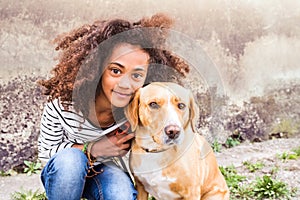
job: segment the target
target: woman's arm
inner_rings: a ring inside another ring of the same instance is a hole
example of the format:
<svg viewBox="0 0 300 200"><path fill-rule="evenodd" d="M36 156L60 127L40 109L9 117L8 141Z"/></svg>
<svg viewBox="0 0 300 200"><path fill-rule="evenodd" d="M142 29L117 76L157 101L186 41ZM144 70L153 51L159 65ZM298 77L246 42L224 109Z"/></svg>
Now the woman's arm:
<svg viewBox="0 0 300 200"><path fill-rule="evenodd" d="M45 105L41 120L40 131L40 133L38 141L38 146L39 158L42 160L47 160L52 157L55 153L62 149L69 147L70 147L74 144L68 141L64 141L63 137L65 133L65 131L59 119L59 115L56 108L54 102L50 102Z"/></svg>
<svg viewBox="0 0 300 200"><path fill-rule="evenodd" d="M84 146L83 144L79 144L75 142L71 142L67 140L68 134L73 132L64 120L64 118L61 113L61 107L58 101L54 100L54 101L49 103L45 106L41 120L41 123L38 147L39 153L39 158L46 161L50 158L57 152L64 148L73 147L82 150ZM130 140L134 137L133 133L128 134L116 135L114 129L110 130L108 129L102 132L103 136L96 142L94 142L90 153L95 157L102 157L121 156L125 155L128 151L130 147ZM99 132L93 131L95 134L95 138L100 136ZM110 133L104 133L108 131L113 131Z"/></svg>

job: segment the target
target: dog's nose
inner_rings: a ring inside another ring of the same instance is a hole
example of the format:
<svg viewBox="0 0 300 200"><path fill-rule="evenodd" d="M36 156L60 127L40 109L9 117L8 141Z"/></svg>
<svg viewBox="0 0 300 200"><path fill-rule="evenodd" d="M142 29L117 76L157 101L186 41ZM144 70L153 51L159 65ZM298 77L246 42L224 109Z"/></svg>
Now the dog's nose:
<svg viewBox="0 0 300 200"><path fill-rule="evenodd" d="M170 125L166 126L164 130L167 136L171 139L175 139L179 137L180 131L180 127L176 125Z"/></svg>

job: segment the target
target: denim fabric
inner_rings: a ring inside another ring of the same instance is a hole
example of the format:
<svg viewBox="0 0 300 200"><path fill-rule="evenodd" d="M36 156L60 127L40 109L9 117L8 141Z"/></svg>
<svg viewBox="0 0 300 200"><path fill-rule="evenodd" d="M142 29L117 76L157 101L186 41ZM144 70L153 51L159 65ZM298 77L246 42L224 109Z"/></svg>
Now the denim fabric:
<svg viewBox="0 0 300 200"><path fill-rule="evenodd" d="M67 148L60 151L53 156L47 163L42 172L41 177L46 193L48 200L79 200L83 197L89 200L129 200L136 199L136 195L137 193L129 176L123 170L119 168L113 163L103 164L96 166L96 171L103 171L103 172L91 178L86 178L88 167L88 161L84 153L78 149L74 148Z"/></svg>

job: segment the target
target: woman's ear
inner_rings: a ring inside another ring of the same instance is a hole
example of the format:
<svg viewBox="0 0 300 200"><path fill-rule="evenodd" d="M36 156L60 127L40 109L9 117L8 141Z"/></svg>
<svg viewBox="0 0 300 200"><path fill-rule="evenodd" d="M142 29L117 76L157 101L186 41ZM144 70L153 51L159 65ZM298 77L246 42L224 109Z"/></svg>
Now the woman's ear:
<svg viewBox="0 0 300 200"><path fill-rule="evenodd" d="M189 93L190 99L189 114L191 129L192 127L193 132L196 132L196 127L199 117L199 108L195 100L192 92L190 90L190 95Z"/></svg>
<svg viewBox="0 0 300 200"><path fill-rule="evenodd" d="M125 115L131 126L132 131L135 131L138 125L139 121L139 108L138 110L139 105L140 89L135 93L135 94L133 99L125 109Z"/></svg>

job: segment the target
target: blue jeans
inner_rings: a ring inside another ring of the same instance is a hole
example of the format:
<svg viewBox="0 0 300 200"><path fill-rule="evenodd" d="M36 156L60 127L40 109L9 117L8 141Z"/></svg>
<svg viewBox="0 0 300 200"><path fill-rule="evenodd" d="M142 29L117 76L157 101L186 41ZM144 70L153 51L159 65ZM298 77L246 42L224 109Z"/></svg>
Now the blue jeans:
<svg viewBox="0 0 300 200"><path fill-rule="evenodd" d="M116 166L113 162L102 164L97 166L97 171L104 171L91 178L86 177L88 170L88 160L84 153L78 149L74 148L67 148L55 154L47 163L42 172L41 177L46 193L48 200L80 200L81 197L90 200L129 200L136 199L136 195L137 193L131 180L128 174Z"/></svg>

